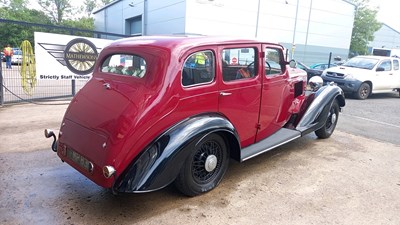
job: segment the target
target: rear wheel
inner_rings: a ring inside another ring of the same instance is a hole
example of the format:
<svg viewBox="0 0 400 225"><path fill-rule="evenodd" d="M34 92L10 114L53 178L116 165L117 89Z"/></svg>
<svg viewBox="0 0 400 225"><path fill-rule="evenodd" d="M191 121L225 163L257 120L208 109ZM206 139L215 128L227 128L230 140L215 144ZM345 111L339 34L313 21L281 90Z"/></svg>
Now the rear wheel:
<svg viewBox="0 0 400 225"><path fill-rule="evenodd" d="M367 99L371 92L371 86L367 83L362 83L359 88L355 94L355 97L359 99L363 100Z"/></svg>
<svg viewBox="0 0 400 225"><path fill-rule="evenodd" d="M338 120L339 114L339 105L337 101L335 100L332 105L329 111L329 113L326 121L323 127L315 131L315 133L319 138L323 139L328 138L331 136L334 131Z"/></svg>
<svg viewBox="0 0 400 225"><path fill-rule="evenodd" d="M217 134L210 134L202 139L186 160L175 182L176 187L184 194L190 196L195 196L209 191L216 187L222 179L228 167L229 161L229 153L227 149L227 146L223 138Z"/></svg>

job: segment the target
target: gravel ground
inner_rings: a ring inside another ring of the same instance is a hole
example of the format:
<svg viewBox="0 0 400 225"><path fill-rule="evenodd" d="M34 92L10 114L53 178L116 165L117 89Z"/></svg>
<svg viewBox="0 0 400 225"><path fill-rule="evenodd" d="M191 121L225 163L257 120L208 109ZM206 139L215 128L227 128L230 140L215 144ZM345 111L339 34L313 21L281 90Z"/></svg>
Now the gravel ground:
<svg viewBox="0 0 400 225"><path fill-rule="evenodd" d="M242 163L232 161L225 177L219 186L209 193L193 198L184 197L172 186L156 192L143 194L123 194L116 196L97 186L58 158L50 149L51 140L43 138L43 128L58 128L67 105L49 106L24 104L4 107L0 108L0 224L172 224L329 224L400 224L400 153L400 146L352 135L338 129L330 139L318 140L315 135L309 135Z"/></svg>

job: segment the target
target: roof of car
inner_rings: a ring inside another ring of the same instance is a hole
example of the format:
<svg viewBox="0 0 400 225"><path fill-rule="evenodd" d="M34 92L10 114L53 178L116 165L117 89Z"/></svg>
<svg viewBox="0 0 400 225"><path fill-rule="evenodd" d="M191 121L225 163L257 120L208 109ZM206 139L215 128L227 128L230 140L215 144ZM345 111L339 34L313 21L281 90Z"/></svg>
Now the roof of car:
<svg viewBox="0 0 400 225"><path fill-rule="evenodd" d="M360 55L355 57L364 58L376 59L378 60L390 58L394 58L395 57L383 56L367 55Z"/></svg>
<svg viewBox="0 0 400 225"><path fill-rule="evenodd" d="M178 46L181 48L197 46L211 45L230 44L266 43L282 46L276 43L267 42L255 39L237 38L233 37L217 36L183 36L173 35L171 36L147 36L133 37L121 39L113 42L110 46L127 46L125 47L136 45L149 45L162 47L169 48L173 48Z"/></svg>

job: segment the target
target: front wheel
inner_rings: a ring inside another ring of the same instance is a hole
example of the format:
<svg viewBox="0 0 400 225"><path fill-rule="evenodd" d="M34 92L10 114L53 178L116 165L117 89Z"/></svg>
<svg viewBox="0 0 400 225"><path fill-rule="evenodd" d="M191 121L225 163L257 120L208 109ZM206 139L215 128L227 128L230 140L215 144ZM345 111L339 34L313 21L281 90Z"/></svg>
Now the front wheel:
<svg viewBox="0 0 400 225"><path fill-rule="evenodd" d="M364 100L368 98L371 93L371 86L367 83L362 83L359 88L355 94L355 97L359 99Z"/></svg>
<svg viewBox="0 0 400 225"><path fill-rule="evenodd" d="M316 134L318 138L325 139L330 137L334 131L339 117L339 105L336 99L334 101L329 111L329 113L326 121L323 127L315 131L315 135Z"/></svg>
<svg viewBox="0 0 400 225"><path fill-rule="evenodd" d="M228 167L229 161L229 153L227 149L227 146L223 138L217 134L209 134L199 142L186 160L175 182L175 186L184 194L188 196L195 196L210 191L218 185L222 179Z"/></svg>

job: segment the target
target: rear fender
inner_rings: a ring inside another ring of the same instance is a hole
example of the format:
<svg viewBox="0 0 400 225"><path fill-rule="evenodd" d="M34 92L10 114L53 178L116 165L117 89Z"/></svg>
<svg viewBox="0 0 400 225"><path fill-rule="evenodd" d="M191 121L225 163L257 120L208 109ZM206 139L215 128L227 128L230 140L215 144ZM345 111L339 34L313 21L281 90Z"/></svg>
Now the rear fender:
<svg viewBox="0 0 400 225"><path fill-rule="evenodd" d="M309 133L319 129L324 125L327 119L328 113L334 101L337 100L340 107L345 107L345 101L344 94L341 88L333 85L326 86L322 86L319 90L315 92L313 100L301 118L295 128L302 133L302 136Z"/></svg>
<svg viewBox="0 0 400 225"><path fill-rule="evenodd" d="M231 123L225 118L218 114L204 114L189 118L172 127L157 138L136 158L132 162L116 181L113 186L113 192L133 192L137 193L157 190L166 186L175 180L183 164L191 151L205 135L216 132L221 133L230 137L230 142L236 139L237 144L231 144L238 148L239 144L237 132Z"/></svg>

